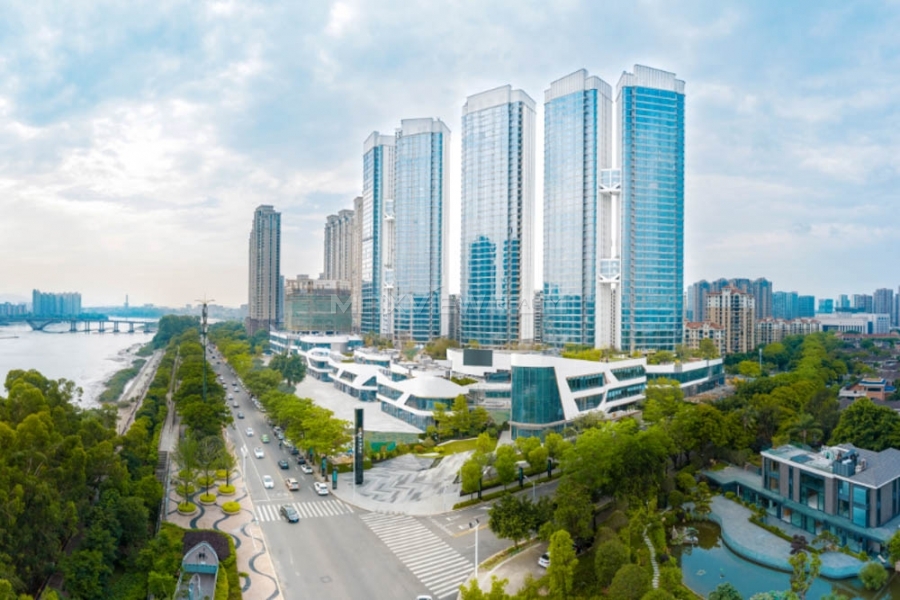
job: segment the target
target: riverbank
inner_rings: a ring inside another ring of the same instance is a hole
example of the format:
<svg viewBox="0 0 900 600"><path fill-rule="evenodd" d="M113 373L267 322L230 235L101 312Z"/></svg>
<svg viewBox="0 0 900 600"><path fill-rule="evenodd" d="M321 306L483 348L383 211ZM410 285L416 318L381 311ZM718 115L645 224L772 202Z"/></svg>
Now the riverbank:
<svg viewBox="0 0 900 600"><path fill-rule="evenodd" d="M164 350L156 350L143 365L137 375L129 383L119 399L118 404L117 431L121 436L125 433L134 421L135 414L141 405L146 394L155 376L164 354Z"/></svg>

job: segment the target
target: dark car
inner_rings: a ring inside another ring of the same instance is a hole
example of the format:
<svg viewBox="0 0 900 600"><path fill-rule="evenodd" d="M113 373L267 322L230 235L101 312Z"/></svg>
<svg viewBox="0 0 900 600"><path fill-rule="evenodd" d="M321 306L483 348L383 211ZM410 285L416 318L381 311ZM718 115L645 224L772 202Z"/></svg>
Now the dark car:
<svg viewBox="0 0 900 600"><path fill-rule="evenodd" d="M238 419L243 419L245 418L244 414L240 411L238 411L236 416L237 416Z"/></svg>
<svg viewBox="0 0 900 600"><path fill-rule="evenodd" d="M299 454L296 459L298 464L302 465L307 463L307 461L305 457L301 454Z"/></svg>
<svg viewBox="0 0 900 600"><path fill-rule="evenodd" d="M289 450L291 455L298 455L299 453L299 449L295 446L291 446Z"/></svg>
<svg viewBox="0 0 900 600"><path fill-rule="evenodd" d="M295 523L299 522L300 518L299 514L296 509L289 505L282 505L280 508L280 513L286 518L288 522Z"/></svg>
<svg viewBox="0 0 900 600"><path fill-rule="evenodd" d="M283 459L282 459L278 461L278 464L281 469L285 470L289 469L289 464L287 460Z"/></svg>

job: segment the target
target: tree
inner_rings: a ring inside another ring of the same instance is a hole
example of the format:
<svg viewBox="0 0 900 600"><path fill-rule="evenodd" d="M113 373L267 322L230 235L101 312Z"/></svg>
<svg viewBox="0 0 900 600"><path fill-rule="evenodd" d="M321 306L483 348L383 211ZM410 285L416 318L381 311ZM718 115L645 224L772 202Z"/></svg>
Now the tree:
<svg viewBox="0 0 900 600"><path fill-rule="evenodd" d="M198 442L195 457L197 465L204 476L205 486L205 494L209 495L210 484L214 479L213 475L221 462L221 457L223 453L227 453L222 438L216 435L212 435L204 438Z"/></svg>
<svg viewBox="0 0 900 600"><path fill-rule="evenodd" d="M706 482L705 481L698 484L693 498L694 506L694 511L701 516L707 516L711 511L712 494Z"/></svg>
<svg viewBox="0 0 900 600"><path fill-rule="evenodd" d="M495 455L494 468L500 481L505 487L516 479L517 472L516 464L517 460L517 456L515 448L510 445L503 445L496 448Z"/></svg>
<svg viewBox="0 0 900 600"><path fill-rule="evenodd" d="M792 440L800 440L804 445L811 444L816 444L821 438L823 432L816 422L814 417L807 413L803 413L790 425L788 430Z"/></svg>
<svg viewBox="0 0 900 600"><path fill-rule="evenodd" d="M707 360L713 359L719 357L719 351L714 341L709 338L700 339L699 346L699 354L702 359Z"/></svg>
<svg viewBox="0 0 900 600"><path fill-rule="evenodd" d="M793 570L790 577L791 591L797 594L801 600L805 599L806 594L814 581L818 577L821 567L821 560L817 553L811 555L804 552L800 552L790 556L788 560Z"/></svg>
<svg viewBox="0 0 900 600"><path fill-rule="evenodd" d="M519 541L525 539L535 528L535 517L532 503L527 498L514 495L506 495L493 505L488 511L489 519L489 527L493 533L499 537L512 540L517 549Z"/></svg>
<svg viewBox="0 0 900 600"><path fill-rule="evenodd" d="M476 451L481 454L488 455L494 450L496 443L487 432L480 433L476 440Z"/></svg>
<svg viewBox="0 0 900 600"><path fill-rule="evenodd" d="M900 415L889 407L876 405L871 399L864 397L856 400L849 406L841 412L839 421L832 434L831 443L851 443L858 447L874 451L880 451L890 447L900 446Z"/></svg>
<svg viewBox="0 0 900 600"><path fill-rule="evenodd" d="M821 550L827 552L836 551L839 547L839 539L836 534L824 528L821 533L820 533L813 539L812 544L820 546Z"/></svg>
<svg viewBox="0 0 900 600"><path fill-rule="evenodd" d="M593 504L588 490L582 485L566 477L558 487L556 494L556 508L554 514L554 520L557 525L566 531L575 539L586 539L591 536L592 530Z"/></svg>
<svg viewBox="0 0 900 600"><path fill-rule="evenodd" d="M236 459L228 449L224 448L219 457L219 459L215 468L225 470L226 474L226 485L230 487L230 479L237 464Z"/></svg>
<svg viewBox="0 0 900 600"><path fill-rule="evenodd" d="M556 460L560 460L563 456L572 446L572 444L563 438L559 433L552 432L547 434L544 444L548 451L550 457Z"/></svg>
<svg viewBox="0 0 900 600"><path fill-rule="evenodd" d="M602 588L609 586L615 575L629 560L629 552L627 547L617 538L613 538L601 543L597 548L595 552L595 572L599 586Z"/></svg>
<svg viewBox="0 0 900 600"><path fill-rule="evenodd" d="M673 380L659 379L649 383L645 391L645 398L642 418L649 423L656 423L670 419L676 415L683 406L684 395L679 383Z"/></svg>
<svg viewBox="0 0 900 600"><path fill-rule="evenodd" d="M455 435L460 436L465 435L469 433L471 424L468 405L465 395L461 394L454 399L450 418L451 426L454 431Z"/></svg>
<svg viewBox="0 0 900 600"><path fill-rule="evenodd" d="M283 378L291 387L298 383L302 382L306 375L306 363L302 356L294 354L278 354L271 359L269 367L280 372Z"/></svg>
<svg viewBox="0 0 900 600"><path fill-rule="evenodd" d="M865 588L869 590L878 590L882 588L888 579L889 575L885 568L881 564L871 561L863 565L860 569L858 575Z"/></svg>
<svg viewBox="0 0 900 600"><path fill-rule="evenodd" d="M734 586L730 583L726 582L718 585L709 595L708 600L743 600L742 596Z"/></svg>
<svg viewBox="0 0 900 600"><path fill-rule="evenodd" d="M479 491L479 487L482 479L482 470L484 466L483 458L474 454L462 465L460 473L462 486L462 493L467 493L471 494Z"/></svg>
<svg viewBox="0 0 900 600"><path fill-rule="evenodd" d="M472 578L467 588L465 584L460 587L460 600L509 600L510 596L505 593L505 587L508 582L508 579L499 579L495 576L491 577L491 587L489 591L485 592L480 589L477 579Z"/></svg>
<svg viewBox="0 0 900 600"><path fill-rule="evenodd" d="M900 531L897 531L892 535L887 544L889 555L889 559L892 564L896 564L900 559Z"/></svg>
<svg viewBox="0 0 900 600"><path fill-rule="evenodd" d="M556 531L551 537L548 552L551 558L547 573L551 595L563 598L567 598L571 596L574 580L575 571L578 561L575 555L572 538L566 530Z"/></svg>
<svg viewBox="0 0 900 600"><path fill-rule="evenodd" d="M672 593L666 590L662 589L651 589L642 596L640 600L674 600L674 597Z"/></svg>
<svg viewBox="0 0 900 600"><path fill-rule="evenodd" d="M184 436L177 444L173 455L174 461L178 464L179 488L182 493L183 501L185 504L189 502L190 496L190 488L193 484L196 478L198 467L196 456L198 449L198 444L197 440L190 436Z"/></svg>
<svg viewBox="0 0 900 600"><path fill-rule="evenodd" d="M627 564L620 568L614 577L608 591L608 597L620 600L639 600L651 589L652 581L651 575L646 568L635 564Z"/></svg>
<svg viewBox="0 0 900 600"><path fill-rule="evenodd" d="M113 571L112 566L105 561L103 555L100 551L78 550L62 560L66 591L74 597L80 600L102 600L108 597L106 584Z"/></svg>
<svg viewBox="0 0 900 600"><path fill-rule="evenodd" d="M549 454L546 447L538 445L529 451L526 458L531 468L537 470L546 467Z"/></svg>
<svg viewBox="0 0 900 600"><path fill-rule="evenodd" d="M740 375L747 377L760 377L762 373L758 362L751 360L744 360L737 364L737 370Z"/></svg>

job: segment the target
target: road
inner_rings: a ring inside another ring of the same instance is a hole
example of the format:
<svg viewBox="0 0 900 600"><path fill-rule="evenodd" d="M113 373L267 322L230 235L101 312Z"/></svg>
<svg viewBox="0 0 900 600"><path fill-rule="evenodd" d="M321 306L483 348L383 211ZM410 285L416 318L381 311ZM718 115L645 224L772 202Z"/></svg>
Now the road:
<svg viewBox="0 0 900 600"><path fill-rule="evenodd" d="M467 531L450 533L452 529L439 527L433 519L375 513L352 507L331 496L318 496L313 489L314 476L303 474L292 456L278 446L278 442L263 413L255 408L245 390L231 384L238 379L216 352L210 360L217 377L221 375L239 406L231 410L245 414L243 419L235 418L235 427L227 431L236 448L257 518L278 576L282 598L358 598L396 600L431 593L435 599L456 597L459 584L466 580L474 568L474 540ZM292 503L301 515L300 523L290 524L277 511L283 503ZM486 558L488 549L494 547L489 531L482 529L479 533L480 555ZM289 492L282 481L287 476L295 477L301 484L301 491ZM263 475L271 475L275 481L274 489L264 489ZM289 470L283 470L276 464L281 457L289 460ZM253 449L261 447L266 455L260 459L254 458ZM269 445L261 442L263 432L271 437ZM247 427L253 428L253 436L247 434Z"/></svg>

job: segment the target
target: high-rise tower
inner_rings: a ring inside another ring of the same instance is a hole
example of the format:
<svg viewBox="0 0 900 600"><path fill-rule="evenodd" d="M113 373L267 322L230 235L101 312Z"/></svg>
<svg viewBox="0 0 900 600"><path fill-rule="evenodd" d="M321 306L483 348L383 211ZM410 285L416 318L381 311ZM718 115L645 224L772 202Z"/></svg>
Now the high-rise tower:
<svg viewBox="0 0 900 600"><path fill-rule="evenodd" d="M384 227L385 203L394 198L394 172L395 144L394 137L379 134L376 130L364 142L362 211L356 215L360 220L361 241L360 250L360 276L361 292L360 327L361 333L383 333L384 295L384 259L385 245Z"/></svg>
<svg viewBox="0 0 900 600"><path fill-rule="evenodd" d="M260 329L270 330L279 327L283 315L280 267L280 213L275 211L272 205L260 205L255 212L249 242L249 294L247 327L249 335Z"/></svg>
<svg viewBox="0 0 900 600"><path fill-rule="evenodd" d="M611 86L597 77L589 76L585 70L580 70L553 82L545 92L544 115L544 136L543 343L556 346L572 343L595 346L598 242L598 193L600 170L611 167Z"/></svg>
<svg viewBox="0 0 900 600"><path fill-rule="evenodd" d="M535 102L524 91L505 86L470 96L463 107L462 128L461 287L461 337L462 341L477 340L481 345L500 346L520 340L534 340L533 303L533 243Z"/></svg>
<svg viewBox="0 0 900 600"><path fill-rule="evenodd" d="M443 236L449 225L449 214L445 204L447 196L447 175L449 171L449 128L437 118L404 119L396 134L396 161L394 173L394 209L396 249L393 259L394 311L393 333L396 338L424 342L448 333L448 312L444 309L448 303L448 249Z"/></svg>
<svg viewBox="0 0 900 600"><path fill-rule="evenodd" d="M621 225L622 241L621 328L622 348L630 351L661 349L672 350L683 341L684 186L684 81L676 79L674 74L636 64L633 73L624 72L617 85L616 117L619 127L618 162L621 167L621 188L622 204Z"/></svg>

